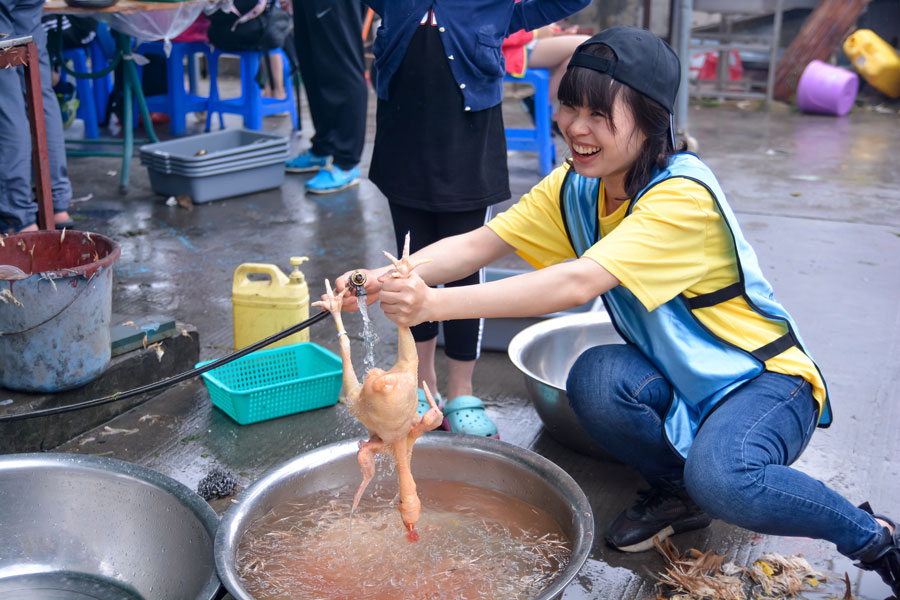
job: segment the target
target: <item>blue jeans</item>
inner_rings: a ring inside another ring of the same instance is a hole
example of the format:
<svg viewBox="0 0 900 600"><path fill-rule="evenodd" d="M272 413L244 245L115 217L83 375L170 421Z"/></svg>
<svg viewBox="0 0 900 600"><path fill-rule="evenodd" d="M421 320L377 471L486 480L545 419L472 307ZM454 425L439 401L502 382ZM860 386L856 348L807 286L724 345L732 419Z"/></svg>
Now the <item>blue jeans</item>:
<svg viewBox="0 0 900 600"><path fill-rule="evenodd" d="M4 222L17 230L36 222L37 204L32 197L31 137L24 99L25 87L22 68L0 69L0 182L0 226ZM46 47L46 35L41 25L43 0L0 0L0 31L18 37L31 34L38 48L47 145L54 213L66 211L72 196L71 184L68 178L62 122L58 101L52 88L49 58Z"/></svg>
<svg viewBox="0 0 900 600"><path fill-rule="evenodd" d="M881 527L873 517L818 481L789 466L804 451L818 420L818 407L811 393L811 385L801 378L767 371L736 390L710 414L702 425L685 460L668 444L662 426L672 393L670 384L635 346L618 344L594 347L584 352L572 367L566 384L570 404L586 432L612 455L651 481L662 479L684 485L695 502L711 516L748 529L772 535L807 537L832 541L840 552L854 560L878 543Z"/></svg>

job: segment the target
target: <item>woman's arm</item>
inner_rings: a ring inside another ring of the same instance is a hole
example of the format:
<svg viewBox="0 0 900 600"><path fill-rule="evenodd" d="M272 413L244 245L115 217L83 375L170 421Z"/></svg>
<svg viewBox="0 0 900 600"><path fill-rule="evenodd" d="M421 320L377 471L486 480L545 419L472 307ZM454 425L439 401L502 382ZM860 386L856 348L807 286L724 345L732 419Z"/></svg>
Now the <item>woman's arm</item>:
<svg viewBox="0 0 900 600"><path fill-rule="evenodd" d="M535 316L565 310L585 303L620 284L614 276L592 259L581 258L540 270L479 285L445 288L428 287L425 281L415 276L403 279L396 279L386 274L381 292L381 305L385 315L400 325L412 326L423 322L470 318L522 317Z"/></svg>
<svg viewBox="0 0 900 600"><path fill-rule="evenodd" d="M485 225L464 234L444 238L416 252L409 257L412 262L429 258L431 262L419 266L414 273L428 285L433 286L462 279L488 264L513 252L515 249ZM392 264L374 269L357 269L367 276L365 287L368 305L379 299L382 288L382 283L388 273L394 269ZM348 279L352 271L347 271L335 281L336 292L340 293L347 285ZM348 298L345 302L344 310L356 310L356 302Z"/></svg>
<svg viewBox="0 0 900 600"><path fill-rule="evenodd" d="M515 4L508 32L513 32L524 29L529 31L559 21L576 13L589 5L592 0L523 0Z"/></svg>

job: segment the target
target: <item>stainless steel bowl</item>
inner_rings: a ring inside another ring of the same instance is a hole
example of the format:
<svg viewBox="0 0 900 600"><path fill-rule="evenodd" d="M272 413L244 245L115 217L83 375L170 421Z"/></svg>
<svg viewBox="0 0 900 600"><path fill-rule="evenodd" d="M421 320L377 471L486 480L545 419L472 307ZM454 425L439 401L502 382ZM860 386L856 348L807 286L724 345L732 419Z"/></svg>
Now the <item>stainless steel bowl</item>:
<svg viewBox="0 0 900 600"><path fill-rule="evenodd" d="M218 517L205 501L185 486L148 468L109 458L77 455L44 453L0 455L0 599L22 599L187 600L212 600L221 587L215 571L213 544Z"/></svg>
<svg viewBox="0 0 900 600"><path fill-rule="evenodd" d="M556 520L573 544L573 554L568 565L535 600L547 600L560 597L564 589L582 567L590 552L593 541L593 517L590 505L583 491L571 477L555 464L531 451L491 438L456 434L428 433L415 444L413 469L415 477L459 481L494 490L524 501L544 510ZM276 467L246 489L223 516L215 541L215 559L223 584L237 600L254 600L241 584L237 574L236 555L239 542L250 525L279 504L315 492L349 486L354 489L360 482L360 473L357 458L357 440L347 440L311 451Z"/></svg>
<svg viewBox="0 0 900 600"><path fill-rule="evenodd" d="M586 350L595 346L623 342L611 322L606 310L556 317L530 326L518 333L511 341L508 348L508 354L512 362L524 375L530 398L546 429L555 440L574 450L587 455L608 459L609 455L587 435L570 407L565 388L567 376L576 359Z"/></svg>

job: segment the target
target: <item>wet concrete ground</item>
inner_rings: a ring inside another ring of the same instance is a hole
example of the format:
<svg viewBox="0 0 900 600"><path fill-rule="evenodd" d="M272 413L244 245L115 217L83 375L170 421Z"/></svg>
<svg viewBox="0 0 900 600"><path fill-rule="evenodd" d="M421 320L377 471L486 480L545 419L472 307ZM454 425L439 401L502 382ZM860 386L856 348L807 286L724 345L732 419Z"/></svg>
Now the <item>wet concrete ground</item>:
<svg viewBox="0 0 900 600"><path fill-rule="evenodd" d="M792 313L830 385L836 423L818 432L797 466L858 503L868 499L877 510L900 517L900 365L900 196L898 114L861 111L842 118L803 115L783 109L768 113L725 107L698 107L690 111L690 133L699 141L699 153L715 170L780 299ZM281 188L192 207L169 206L151 190L145 169L134 160L129 194L118 195L118 158L72 158L68 164L76 196L92 193L93 199L70 207L81 228L109 235L122 245L122 257L116 267L113 307L117 319L127 320L146 314L167 314L198 328L201 360L223 356L232 349L231 281L235 267L244 262L274 263L287 272L291 255L311 258L302 268L316 296L325 277L332 278L352 267L382 265L381 250L394 250L388 207L377 189L365 179L360 186L328 197L304 194L306 176L288 175ZM233 471L245 488L269 469L302 452L342 439L363 437L365 431L341 405L242 427L211 405L203 384L196 380L174 388L108 423L138 433L102 436L95 430L59 447L58 451L102 454L147 465L193 488L214 465ZM585 567L563 595L566 600L655 598L653 574L664 568L657 554L627 555L610 550L601 542L604 524L629 502L642 481L622 466L577 454L548 436L527 397L523 378L503 352L485 352L476 367L475 388L507 442L535 450L564 468L583 488L593 505L598 540ZM767 536L715 522L709 529L673 538L680 548L694 547L726 555L740 565L748 565L766 551L803 555L818 569L849 575L855 597L879 600L891 594L876 575L856 570L826 542ZM510 155L511 184L514 199L539 180L533 154ZM377 366L393 364L397 338L390 323L375 309ZM332 322L312 327L312 341L337 351ZM361 325L356 315L346 318L357 358L362 355ZM305 105L302 135L291 140L297 148L306 145L312 128ZM288 118L267 118L265 129L289 134ZM362 170L365 175L371 153L374 118L370 119ZM843 588L835 583L808 597L842 596ZM522 118L516 102L507 102L508 122ZM496 266L518 268L525 263L509 258Z"/></svg>

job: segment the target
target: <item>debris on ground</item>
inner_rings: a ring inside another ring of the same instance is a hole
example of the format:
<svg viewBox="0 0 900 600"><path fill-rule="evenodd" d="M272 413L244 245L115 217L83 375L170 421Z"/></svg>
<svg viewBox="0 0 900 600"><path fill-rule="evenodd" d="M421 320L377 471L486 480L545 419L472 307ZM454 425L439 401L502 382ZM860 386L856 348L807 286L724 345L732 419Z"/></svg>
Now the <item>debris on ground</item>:
<svg viewBox="0 0 900 600"><path fill-rule="evenodd" d="M104 426L103 431L100 432L100 435L105 437L105 436L121 434L130 435L137 433L139 430L138 428L128 429L119 428L115 428L107 426Z"/></svg>
<svg viewBox="0 0 900 600"><path fill-rule="evenodd" d="M0 300L5 304L11 302L16 306L21 307L23 306L22 303L17 300L9 290L2 290L0 293Z"/></svg>
<svg viewBox="0 0 900 600"><path fill-rule="evenodd" d="M189 212L193 210L193 202L191 196L183 194L175 197L177 205L188 210Z"/></svg>
<svg viewBox="0 0 900 600"><path fill-rule="evenodd" d="M93 198L93 193L88 193L88 194L70 199L69 204L79 203L88 201Z"/></svg>
<svg viewBox="0 0 900 600"><path fill-rule="evenodd" d="M223 498L231 495L236 492L237 481L236 477L231 473L219 467L215 467L198 483L197 493L207 501L218 498Z"/></svg>
<svg viewBox="0 0 900 600"><path fill-rule="evenodd" d="M801 556L786 556L776 553L765 553L749 567L741 567L710 551L703 552L692 548L682 554L667 538L663 543L655 539L655 546L665 559L666 564L665 573L656 575L659 599L678 600L744 600L750 598L757 600L787 600L796 598L804 590L816 590L827 578L825 574L817 571ZM842 600L853 600L850 590L849 579L845 578L845 592Z"/></svg>

